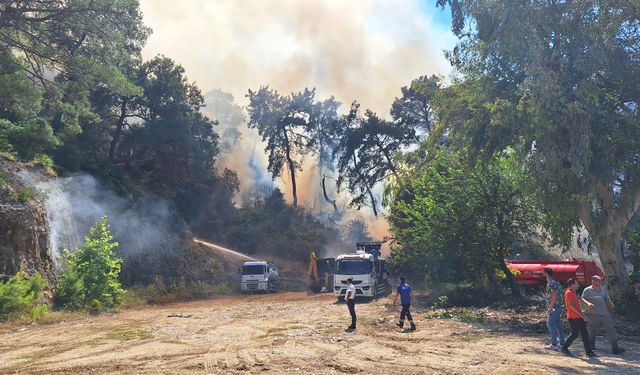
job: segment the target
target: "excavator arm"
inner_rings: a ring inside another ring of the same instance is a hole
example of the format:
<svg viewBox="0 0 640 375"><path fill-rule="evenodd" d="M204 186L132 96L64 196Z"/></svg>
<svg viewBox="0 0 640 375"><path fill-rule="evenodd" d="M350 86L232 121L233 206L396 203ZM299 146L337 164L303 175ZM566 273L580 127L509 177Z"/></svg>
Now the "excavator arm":
<svg viewBox="0 0 640 375"><path fill-rule="evenodd" d="M319 279L317 265L317 258L316 254L312 250L309 257L309 263L306 280L306 285L307 289L316 289L312 287L312 283L315 282L315 285L318 285L320 280Z"/></svg>

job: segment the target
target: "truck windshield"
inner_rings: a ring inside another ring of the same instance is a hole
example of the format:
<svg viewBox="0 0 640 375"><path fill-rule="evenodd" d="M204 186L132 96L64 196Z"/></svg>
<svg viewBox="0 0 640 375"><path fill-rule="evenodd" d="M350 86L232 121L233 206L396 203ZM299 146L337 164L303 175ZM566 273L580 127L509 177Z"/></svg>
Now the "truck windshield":
<svg viewBox="0 0 640 375"><path fill-rule="evenodd" d="M242 267L242 275L260 275L264 274L265 266L263 265L246 265Z"/></svg>
<svg viewBox="0 0 640 375"><path fill-rule="evenodd" d="M370 261L355 259L357 260L347 260L343 259L336 262L336 274L345 275L356 275L367 274L371 273L372 265Z"/></svg>

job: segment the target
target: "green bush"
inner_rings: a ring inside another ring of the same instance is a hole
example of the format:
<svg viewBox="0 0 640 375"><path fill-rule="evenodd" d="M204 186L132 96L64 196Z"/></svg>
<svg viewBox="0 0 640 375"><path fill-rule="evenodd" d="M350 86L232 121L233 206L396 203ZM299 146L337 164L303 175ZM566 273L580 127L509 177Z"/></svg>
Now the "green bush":
<svg viewBox="0 0 640 375"><path fill-rule="evenodd" d="M18 191L11 194L9 198L11 202L24 204L28 202L30 200L34 193L32 189L28 188L23 188Z"/></svg>
<svg viewBox="0 0 640 375"><path fill-rule="evenodd" d="M10 278L5 282L0 282L0 320L23 320L34 321L42 318L48 313L48 307L44 300L43 294L47 284L46 280L39 274L36 273L33 277L28 277L24 272L20 271L14 276Z"/></svg>
<svg viewBox="0 0 640 375"><path fill-rule="evenodd" d="M66 267L60 278L56 300L56 305L69 310L87 309L91 312L97 313L115 307L120 304L122 296L124 292L118 279L123 259L117 257L114 253L114 249L118 246L109 231L106 217L102 217L98 223L91 228L83 246L74 253L65 252L66 256Z"/></svg>
<svg viewBox="0 0 640 375"><path fill-rule="evenodd" d="M55 168L55 164L53 160L49 155L43 154L36 154L34 157L33 162L34 162L48 168L54 169Z"/></svg>
<svg viewBox="0 0 640 375"><path fill-rule="evenodd" d="M50 125L45 119L35 117L15 124L4 122L4 128L0 136L4 141L1 147L2 151L15 151L19 156L25 160L31 160L36 155L53 149L59 145L60 141L54 133Z"/></svg>

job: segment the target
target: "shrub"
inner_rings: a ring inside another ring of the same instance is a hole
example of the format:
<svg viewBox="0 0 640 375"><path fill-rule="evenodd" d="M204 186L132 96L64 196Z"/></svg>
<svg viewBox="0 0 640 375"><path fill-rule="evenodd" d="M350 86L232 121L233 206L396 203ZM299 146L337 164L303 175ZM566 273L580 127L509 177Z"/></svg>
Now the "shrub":
<svg viewBox="0 0 640 375"><path fill-rule="evenodd" d="M507 276L505 272L503 270L499 269L496 270L496 275L497 279L501 281L505 281L507 280ZM515 277L521 274L521 272L517 269L509 267L508 267L513 276Z"/></svg>
<svg viewBox="0 0 640 375"><path fill-rule="evenodd" d="M33 190L29 188L23 188L18 191L11 194L9 198L11 202L24 204L28 202L31 198L33 195Z"/></svg>
<svg viewBox="0 0 640 375"><path fill-rule="evenodd" d="M85 308L95 313L112 308L118 305L124 292L118 279L123 259L117 257L114 253L114 249L118 246L109 231L106 217L103 216L98 223L91 228L83 246L74 253L65 252L66 256L66 268L61 275L56 298L56 304L64 309L75 310Z"/></svg>
<svg viewBox="0 0 640 375"><path fill-rule="evenodd" d="M46 280L38 273L31 277L27 277L25 273L21 271L14 276L10 278L5 282L0 282L0 320L24 320L33 321L38 320L44 317L48 311L48 307L44 300L43 294L47 284Z"/></svg>
<svg viewBox="0 0 640 375"><path fill-rule="evenodd" d="M53 160L49 155L43 154L36 154L34 157L33 162L47 168L53 169L55 168L55 164Z"/></svg>

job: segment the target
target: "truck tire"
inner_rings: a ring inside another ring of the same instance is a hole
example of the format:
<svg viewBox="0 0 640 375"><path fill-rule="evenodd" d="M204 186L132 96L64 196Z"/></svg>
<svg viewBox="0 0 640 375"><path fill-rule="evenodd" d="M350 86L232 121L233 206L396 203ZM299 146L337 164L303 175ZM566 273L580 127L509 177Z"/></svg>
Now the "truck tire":
<svg viewBox="0 0 640 375"><path fill-rule="evenodd" d="M276 293L278 290L278 286L277 282L272 282L270 281L267 286L267 292L270 293Z"/></svg>

